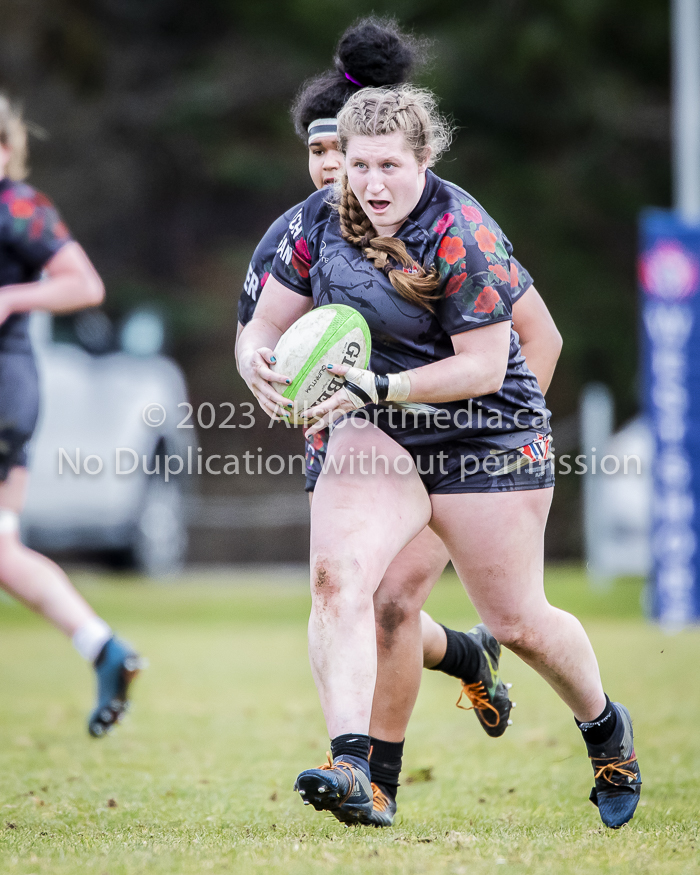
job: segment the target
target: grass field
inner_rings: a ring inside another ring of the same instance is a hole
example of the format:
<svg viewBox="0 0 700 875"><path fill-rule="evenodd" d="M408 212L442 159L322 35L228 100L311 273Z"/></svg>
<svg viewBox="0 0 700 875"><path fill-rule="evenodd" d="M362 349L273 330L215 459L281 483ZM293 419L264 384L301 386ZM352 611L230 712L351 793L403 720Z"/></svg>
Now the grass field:
<svg viewBox="0 0 700 875"><path fill-rule="evenodd" d="M136 682L132 715L111 737L96 742L85 735L85 718L93 700L90 671L61 636L12 602L0 600L0 872L4 875L115 875L177 873L329 873L557 873L700 873L700 683L700 631L668 636L642 619L639 582L625 580L604 593L591 592L578 570L558 569L548 573L549 599L581 616L597 650L608 692L627 703L635 719L636 744L645 784L641 803L633 822L618 832L603 829L596 810L587 800L593 777L580 736L564 706L536 675L510 654L503 655L503 676L514 683L515 723L501 740L488 739L472 715L456 709L457 682L427 671L407 740L397 826L386 831L346 830L330 816L305 808L291 787L298 770L323 762L328 742L306 655L305 627L309 604L304 581L290 573L236 579L235 585L190 576L169 586L84 574L75 579L98 610L150 658L150 669ZM442 622L467 628L475 618L455 579L446 575L431 598L429 609Z"/></svg>

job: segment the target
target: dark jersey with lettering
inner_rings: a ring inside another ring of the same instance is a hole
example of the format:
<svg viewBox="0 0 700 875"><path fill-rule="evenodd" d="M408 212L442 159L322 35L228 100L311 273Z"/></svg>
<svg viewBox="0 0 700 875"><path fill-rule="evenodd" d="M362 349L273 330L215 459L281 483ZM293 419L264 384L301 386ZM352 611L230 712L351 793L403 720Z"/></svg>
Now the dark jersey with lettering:
<svg viewBox="0 0 700 875"><path fill-rule="evenodd" d="M301 208L302 204L297 204L277 219L268 229L255 250L248 269L238 305L238 320L243 326L251 320L262 289L269 275L278 245L287 232L291 220ZM511 297L513 304L525 293L532 283L530 273L511 255L511 265L514 269L511 275Z"/></svg>
<svg viewBox="0 0 700 875"><path fill-rule="evenodd" d="M311 194L294 216L278 248L271 272L285 287L313 299L315 307L336 302L356 308L366 319L372 336L371 369L382 374L412 369L455 355L451 337L465 331L511 319L514 290L531 285L529 274L511 260L512 246L497 224L468 193L428 171L421 200L395 236L403 241L411 258L419 264L438 267L440 280L434 314L398 295L385 274L377 270L359 249L342 238L337 211L329 203L327 190ZM471 452L485 453L516 448L549 433L549 414L538 384L521 353L518 335L511 329L510 354L505 380L498 393L473 399L441 403L382 406L376 424L403 445L433 444L437 441L465 441ZM369 407L373 418L377 408Z"/></svg>
<svg viewBox="0 0 700 875"><path fill-rule="evenodd" d="M4 286L36 281L47 262L71 239L68 231L50 200L27 184L6 179L0 180L0 295ZM28 332L29 313L18 313L10 316L0 327L0 352L32 352Z"/></svg>
<svg viewBox="0 0 700 875"><path fill-rule="evenodd" d="M303 204L297 204L282 215L270 226L256 248L248 268L245 281L238 305L238 321L245 326L252 318L261 291L269 275L277 248L282 238L287 232L291 220Z"/></svg>

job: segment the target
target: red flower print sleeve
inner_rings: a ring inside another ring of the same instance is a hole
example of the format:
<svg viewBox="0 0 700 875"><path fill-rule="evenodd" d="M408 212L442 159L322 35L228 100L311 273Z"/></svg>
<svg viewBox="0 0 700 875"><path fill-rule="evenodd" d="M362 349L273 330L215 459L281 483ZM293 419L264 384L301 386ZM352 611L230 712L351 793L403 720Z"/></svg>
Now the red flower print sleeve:
<svg viewBox="0 0 700 875"><path fill-rule="evenodd" d="M516 258L511 255L510 260L510 274L509 278L511 290L511 299L513 304L523 296L533 283L532 276Z"/></svg>
<svg viewBox="0 0 700 875"><path fill-rule="evenodd" d="M462 260L466 255L466 250L462 239L456 234L452 236L445 235L438 250L438 257L444 260L448 265L452 266L458 261Z"/></svg>
<svg viewBox="0 0 700 875"><path fill-rule="evenodd" d="M431 228L432 233L439 235L434 262L441 276L443 296L436 309L436 314L445 331L452 335L488 324L510 320L512 311L511 277L511 246L496 223L464 192L454 187L454 201L448 212L443 212Z"/></svg>
<svg viewBox="0 0 700 875"><path fill-rule="evenodd" d="M71 239L69 232L52 203L46 196L24 183L2 181L6 183L0 189L0 226L4 243L25 267L25 281L35 278L44 266L62 246Z"/></svg>

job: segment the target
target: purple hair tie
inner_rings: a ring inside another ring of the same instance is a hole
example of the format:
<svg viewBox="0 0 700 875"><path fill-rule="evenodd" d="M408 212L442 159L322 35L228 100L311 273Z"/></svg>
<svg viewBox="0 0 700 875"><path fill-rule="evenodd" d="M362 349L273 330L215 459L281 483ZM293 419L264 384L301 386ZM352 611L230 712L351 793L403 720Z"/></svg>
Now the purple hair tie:
<svg viewBox="0 0 700 875"><path fill-rule="evenodd" d="M354 84L361 88L365 87L359 81L355 79L346 72L344 74L347 79Z"/></svg>

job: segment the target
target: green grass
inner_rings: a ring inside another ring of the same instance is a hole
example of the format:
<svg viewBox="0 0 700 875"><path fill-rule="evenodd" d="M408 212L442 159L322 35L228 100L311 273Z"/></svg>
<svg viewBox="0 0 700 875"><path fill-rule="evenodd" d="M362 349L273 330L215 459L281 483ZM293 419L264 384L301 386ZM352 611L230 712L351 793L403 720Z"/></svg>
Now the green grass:
<svg viewBox="0 0 700 875"><path fill-rule="evenodd" d="M502 664L518 704L514 724L500 741L487 738L472 715L456 710L457 683L428 671L408 734L397 826L383 831L347 830L330 817L303 807L291 787L298 770L323 761L328 742L306 655L305 625L310 602L302 579L288 576L238 578L235 586L190 577L169 586L83 574L76 580L98 610L150 657L151 667L136 684L134 712L110 738L93 742L83 728L91 702L91 673L63 638L20 607L3 599L0 609L0 873L10 875L116 875L176 873L339 873L557 873L697 873L700 869L700 755L698 751L700 634L693 630L670 638L641 617L639 581L621 581L608 591L590 591L578 569L553 569L547 577L549 599L582 617L598 654L607 690L631 707L645 784L643 798L633 822L619 832L605 830L588 798L592 775L581 740L565 707L541 680L509 653ZM453 576L444 577L428 607L440 621L466 628L475 618Z"/></svg>

